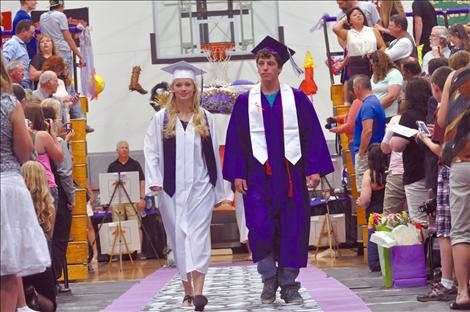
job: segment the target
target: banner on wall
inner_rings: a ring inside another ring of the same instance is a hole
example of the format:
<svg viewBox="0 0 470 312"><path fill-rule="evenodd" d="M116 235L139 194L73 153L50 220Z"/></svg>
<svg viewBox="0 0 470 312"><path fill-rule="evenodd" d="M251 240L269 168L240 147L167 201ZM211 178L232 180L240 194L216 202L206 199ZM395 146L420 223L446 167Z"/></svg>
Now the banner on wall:
<svg viewBox="0 0 470 312"><path fill-rule="evenodd" d="M470 7L470 0L434 0L430 1L436 10L455 9L462 9ZM465 14L461 14L451 15L448 16L449 25L458 24L465 24L470 21L469 14ZM438 16L438 24L443 26L445 25L443 16Z"/></svg>
<svg viewBox="0 0 470 312"><path fill-rule="evenodd" d="M11 31L12 29L12 12L10 11L4 11L6 12L1 12L1 23L2 31ZM1 38L1 46L13 36L6 35L2 35Z"/></svg>
<svg viewBox="0 0 470 312"><path fill-rule="evenodd" d="M89 26L89 7L84 8L70 9L64 9L64 13L67 17L69 27L76 27L80 24L85 27ZM39 19L40 21L40 15L47 11L31 11L31 15L35 26L38 30L40 27ZM72 33L72 37L73 37L77 46L80 46L80 42L79 38L81 33Z"/></svg>

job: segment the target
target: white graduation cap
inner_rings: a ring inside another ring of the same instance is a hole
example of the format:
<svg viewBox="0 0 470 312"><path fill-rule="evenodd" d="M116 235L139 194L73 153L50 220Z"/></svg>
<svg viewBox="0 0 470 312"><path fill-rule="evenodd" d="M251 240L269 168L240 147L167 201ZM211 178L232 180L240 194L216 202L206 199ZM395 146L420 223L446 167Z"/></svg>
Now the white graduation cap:
<svg viewBox="0 0 470 312"><path fill-rule="evenodd" d="M174 79L183 78L189 78L193 80L195 80L196 76L199 75L206 73L205 71L185 61L180 61L178 62L173 64L162 68L162 70L169 73L173 75L173 81Z"/></svg>

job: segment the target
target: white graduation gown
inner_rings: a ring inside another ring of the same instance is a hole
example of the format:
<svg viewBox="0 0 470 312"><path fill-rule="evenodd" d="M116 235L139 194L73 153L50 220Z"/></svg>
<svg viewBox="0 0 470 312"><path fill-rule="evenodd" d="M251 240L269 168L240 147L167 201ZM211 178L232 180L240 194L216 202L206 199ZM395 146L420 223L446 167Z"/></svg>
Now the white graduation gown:
<svg viewBox="0 0 470 312"><path fill-rule="evenodd" d="M163 190L158 192L156 196L169 242L173 252L177 268L183 280L187 281L187 273L194 271L206 273L210 262L211 249L210 236L210 228L213 207L218 203L222 202L225 198L219 153L213 117L210 113L206 111L216 163L217 173L217 181L215 189L211 184L206 164L203 157L201 140L192 123L192 117L185 131L179 119L176 123L176 154L175 193L172 198ZM144 141L146 188L146 194L153 194L149 187L156 186L163 186L164 167L163 148L163 125L165 110L161 110L154 115L146 134Z"/></svg>

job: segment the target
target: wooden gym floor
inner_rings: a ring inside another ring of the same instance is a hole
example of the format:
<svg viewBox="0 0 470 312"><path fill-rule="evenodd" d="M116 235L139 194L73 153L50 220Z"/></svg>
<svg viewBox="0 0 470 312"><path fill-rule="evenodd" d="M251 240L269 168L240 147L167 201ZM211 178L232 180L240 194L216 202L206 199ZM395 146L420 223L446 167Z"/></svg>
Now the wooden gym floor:
<svg viewBox="0 0 470 312"><path fill-rule="evenodd" d="M149 259L145 260L134 261L134 268L129 261L123 261L123 270L120 271L119 261L112 262L110 268L106 262L92 263L93 271L89 271L89 277L88 282L109 281L141 280L166 264L164 260ZM320 268L351 267L357 267L366 266L366 263L362 257L357 257L355 249L341 249L341 256L336 259L332 259L328 256L319 257L315 258L312 250L309 255L309 263ZM211 264L218 264L229 263L235 265L239 262L251 261L246 254L223 254L223 250L217 250L217 254L213 255L211 259Z"/></svg>

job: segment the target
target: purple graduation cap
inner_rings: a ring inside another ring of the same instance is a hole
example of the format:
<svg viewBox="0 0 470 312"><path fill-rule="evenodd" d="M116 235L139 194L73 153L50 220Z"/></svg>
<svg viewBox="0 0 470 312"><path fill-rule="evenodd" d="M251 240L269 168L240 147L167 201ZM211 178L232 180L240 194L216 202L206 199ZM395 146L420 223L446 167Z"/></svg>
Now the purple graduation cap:
<svg viewBox="0 0 470 312"><path fill-rule="evenodd" d="M288 47L284 44L277 40L269 36L267 36L250 52L255 55L259 50L267 50L271 52L276 53L279 57L282 66L289 60L294 70L297 74L301 74L304 72L295 62L292 57L296 52Z"/></svg>

